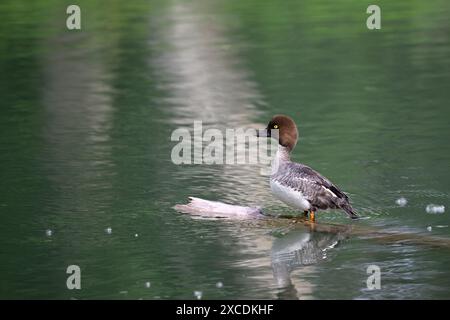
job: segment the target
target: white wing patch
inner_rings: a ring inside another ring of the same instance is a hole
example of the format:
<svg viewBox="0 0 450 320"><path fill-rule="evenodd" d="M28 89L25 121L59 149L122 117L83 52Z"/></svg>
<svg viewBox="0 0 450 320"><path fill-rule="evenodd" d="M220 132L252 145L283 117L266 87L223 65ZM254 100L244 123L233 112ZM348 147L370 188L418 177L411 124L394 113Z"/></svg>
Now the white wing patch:
<svg viewBox="0 0 450 320"><path fill-rule="evenodd" d="M322 187L323 189L332 196L335 197L337 197L335 193L334 193L329 189L323 186Z"/></svg>

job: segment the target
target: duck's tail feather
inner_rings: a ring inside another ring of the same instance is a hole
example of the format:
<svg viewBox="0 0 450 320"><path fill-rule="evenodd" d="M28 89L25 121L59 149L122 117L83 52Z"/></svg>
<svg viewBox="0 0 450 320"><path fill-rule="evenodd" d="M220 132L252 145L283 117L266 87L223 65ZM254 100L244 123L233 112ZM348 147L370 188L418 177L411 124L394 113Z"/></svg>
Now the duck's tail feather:
<svg viewBox="0 0 450 320"><path fill-rule="evenodd" d="M358 219L360 218L358 214L357 214L349 203L346 203L341 206L341 207L347 214L351 219Z"/></svg>

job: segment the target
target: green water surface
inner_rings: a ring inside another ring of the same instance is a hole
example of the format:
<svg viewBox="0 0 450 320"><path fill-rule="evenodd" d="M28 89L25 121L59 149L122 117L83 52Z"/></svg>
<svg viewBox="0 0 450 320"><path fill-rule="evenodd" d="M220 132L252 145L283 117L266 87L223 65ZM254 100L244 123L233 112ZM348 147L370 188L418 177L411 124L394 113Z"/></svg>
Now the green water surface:
<svg viewBox="0 0 450 320"><path fill-rule="evenodd" d="M82 16L82 30L69 31L66 27L66 9L71 1L31 1L2 0L0 10L0 299L177 299L195 299L194 291L201 291L203 299L279 298L284 299L422 299L450 298L449 192L450 8L449 1L378 1L382 14L382 30L366 29L366 3L359 1L264 1L256 0L180 1L78 1ZM243 221L193 219L171 208L191 196L237 204L262 206L277 215L293 211L271 196L268 180L255 165L175 165L171 160L171 132L180 127L192 128L194 120L202 120L205 128L263 127L274 113L286 113L296 120L301 137L292 159L308 164L338 184L351 198L355 208L365 219L353 223L339 210L317 214L318 223L329 223L411 234L416 241L409 243L358 235L312 231L308 228ZM77 264L81 269L81 290L66 289L66 267ZM367 290L366 282L369 265L378 265L381 271L381 290ZM428 204L444 205L447 211L438 215L425 212ZM431 237L444 238L433 245L422 243ZM403 208L395 203L401 196L408 200Z"/></svg>

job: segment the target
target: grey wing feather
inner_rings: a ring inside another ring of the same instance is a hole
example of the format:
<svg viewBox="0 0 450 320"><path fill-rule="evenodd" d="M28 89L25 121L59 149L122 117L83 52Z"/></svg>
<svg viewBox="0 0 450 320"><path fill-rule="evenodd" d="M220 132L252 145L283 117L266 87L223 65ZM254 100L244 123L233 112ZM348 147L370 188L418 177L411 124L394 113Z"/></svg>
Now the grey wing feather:
<svg viewBox="0 0 450 320"><path fill-rule="evenodd" d="M335 208L341 208L352 218L356 218L358 217L351 206L349 202L348 196L330 181L319 173L307 166L302 164L290 162L288 170L285 170L290 174L279 175L274 178L282 183L291 186L300 191L308 200L312 206L320 209Z"/></svg>

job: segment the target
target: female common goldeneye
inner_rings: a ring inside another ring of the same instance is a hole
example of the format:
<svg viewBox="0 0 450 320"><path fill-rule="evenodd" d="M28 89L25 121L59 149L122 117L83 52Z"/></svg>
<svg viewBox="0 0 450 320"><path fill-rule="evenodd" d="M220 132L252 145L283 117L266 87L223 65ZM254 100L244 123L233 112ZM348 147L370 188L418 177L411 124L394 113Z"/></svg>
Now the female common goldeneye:
<svg viewBox="0 0 450 320"><path fill-rule="evenodd" d="M272 172L270 180L271 190L276 197L287 204L293 207L304 211L305 215L309 213L309 219L315 222L315 212L319 209L343 209L351 219L357 219L358 215L354 211L350 204L348 196L345 194L335 185L316 171L303 164L290 161L290 154L297 142L298 136L298 132L296 124L290 117L283 115L275 115L270 121L267 128L258 132L258 137L271 137L278 138L278 150L272 165Z"/></svg>

